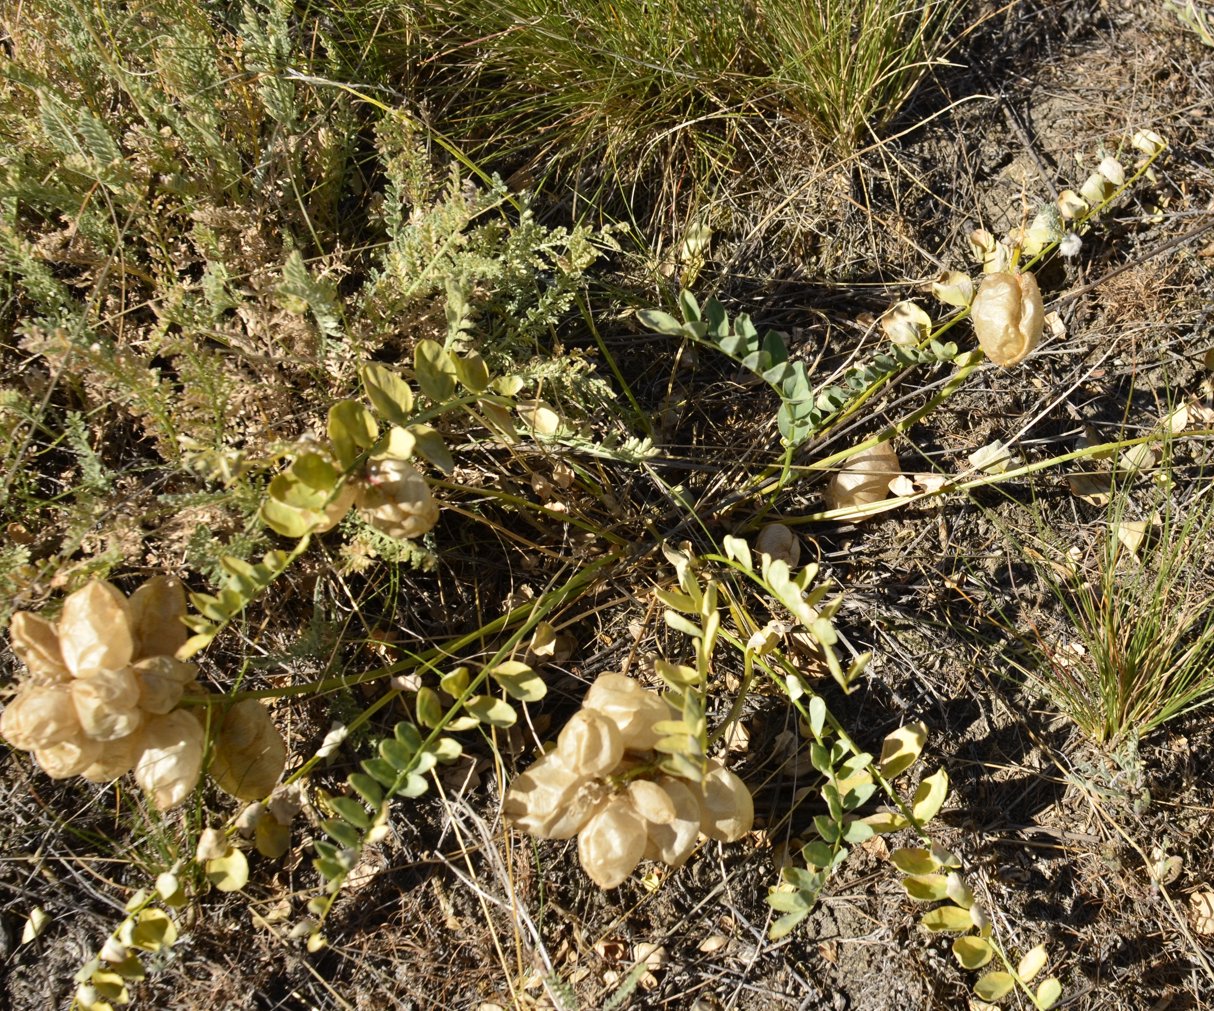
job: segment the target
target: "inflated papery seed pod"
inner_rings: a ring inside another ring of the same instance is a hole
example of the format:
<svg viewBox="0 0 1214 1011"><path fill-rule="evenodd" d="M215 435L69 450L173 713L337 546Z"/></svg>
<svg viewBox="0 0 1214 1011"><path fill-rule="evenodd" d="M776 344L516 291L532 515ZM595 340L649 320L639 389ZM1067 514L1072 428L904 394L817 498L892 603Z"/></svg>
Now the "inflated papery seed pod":
<svg viewBox="0 0 1214 1011"><path fill-rule="evenodd" d="M71 683L70 690L82 730L88 737L101 742L112 741L129 736L138 729L144 718L143 711L139 708L140 690L138 680L130 667L116 670L101 670L86 677L79 677Z"/></svg>
<svg viewBox="0 0 1214 1011"><path fill-rule="evenodd" d="M570 839L579 832L603 800L605 789L595 781L566 766L559 756L554 753L540 758L525 772L515 777L504 798L503 813L516 827L538 838L553 839Z"/></svg>
<svg viewBox="0 0 1214 1011"><path fill-rule="evenodd" d="M672 805L674 814L669 821L657 822L647 819L647 841L643 856L648 859L660 860L673 868L681 867L693 851L701 829L702 815L700 803L695 793L686 783L671 777L664 777L656 781L656 785L666 793Z"/></svg>
<svg viewBox="0 0 1214 1011"><path fill-rule="evenodd" d="M408 461L391 458L371 462L365 481L358 490L356 504L366 520L379 531L395 538L408 539L420 537L434 527L439 517L439 507L424 477Z"/></svg>
<svg viewBox="0 0 1214 1011"><path fill-rule="evenodd" d="M755 549L761 555L765 554L773 559L785 562L790 569L796 566L800 557L800 542L792 530L779 522L766 525L755 540Z"/></svg>
<svg viewBox="0 0 1214 1011"><path fill-rule="evenodd" d="M607 775L619 765L624 753L623 739L619 729L610 718L592 710L583 709L574 714L558 736L557 754L566 767L584 776L593 777Z"/></svg>
<svg viewBox="0 0 1214 1011"><path fill-rule="evenodd" d="M154 656L139 661L130 668L137 680L139 687L139 707L146 712L163 715L176 707L180 701L186 688L195 678L198 669L192 664L179 661L170 656Z"/></svg>
<svg viewBox="0 0 1214 1011"><path fill-rule="evenodd" d="M173 656L186 641L188 632L182 620L187 612L184 588L179 580L160 575L149 578L133 592L128 602L135 645L133 657L137 660L159 656Z"/></svg>
<svg viewBox="0 0 1214 1011"><path fill-rule="evenodd" d="M596 711L610 718L619 728L625 749L632 751L647 751L653 748L660 736L652 729L657 722L672 719L672 710L668 703L655 693L647 691L633 679L619 673L604 673L599 676L589 690L583 703L584 708Z"/></svg>
<svg viewBox="0 0 1214 1011"><path fill-rule="evenodd" d="M66 598L58 626L58 639L65 665L74 677L82 677L99 670L111 670L126 667L134 656L134 639L127 600L117 588L104 581L95 580Z"/></svg>
<svg viewBox="0 0 1214 1011"><path fill-rule="evenodd" d="M1000 367L1010 367L1022 361L1038 344L1044 327L1044 306L1035 277L1028 272L1019 274L1007 273L990 274L983 279L971 309L971 318L980 345L989 359Z"/></svg>
<svg viewBox="0 0 1214 1011"><path fill-rule="evenodd" d="M882 500L888 495L890 482L901 473L900 461L888 442L882 442L850 457L832 478L825 491L824 496L828 509L849 508Z"/></svg>
<svg viewBox="0 0 1214 1011"><path fill-rule="evenodd" d="M630 875L642 858L647 841L646 824L625 793L613 797L597 811L578 834L578 851L581 865L591 879L600 887L606 889L617 887Z"/></svg>
<svg viewBox="0 0 1214 1011"><path fill-rule="evenodd" d="M674 803L668 792L651 780L643 779L634 779L628 783L627 793L633 807L646 822L661 825L669 824L674 818L676 813Z"/></svg>
<svg viewBox="0 0 1214 1011"><path fill-rule="evenodd" d="M35 761L51 778L58 779L68 778L82 773L97 761L106 745L81 735L50 747L35 749L33 753Z"/></svg>
<svg viewBox="0 0 1214 1011"><path fill-rule="evenodd" d="M85 780L96 783L107 783L117 779L133 769L144 749L144 736L142 727L129 736L105 743L93 763L78 774Z"/></svg>
<svg viewBox="0 0 1214 1011"><path fill-rule="evenodd" d="M58 633L54 625L37 615L26 612L15 612L12 617L10 625L10 640L13 651L26 666L30 675L29 681L35 684L51 684L65 682L72 677L64 661L60 647Z"/></svg>
<svg viewBox="0 0 1214 1011"><path fill-rule="evenodd" d="M33 685L22 689L8 704L0 716L0 732L13 747L25 751L49 748L68 740L84 737L68 684L58 685Z"/></svg>
<svg viewBox="0 0 1214 1011"><path fill-rule="evenodd" d="M703 794L700 800L701 814L701 831L711 839L723 842L735 842L751 830L754 815L753 800L749 791L741 779L714 760L710 760L702 785Z"/></svg>
<svg viewBox="0 0 1214 1011"><path fill-rule="evenodd" d="M226 712L215 738L210 774L224 791L241 800L257 800L269 794L277 783L285 766L285 745L269 713L257 699L245 699L233 706Z"/></svg>
<svg viewBox="0 0 1214 1011"><path fill-rule="evenodd" d="M201 770L204 752L205 735L201 722L188 712L178 709L162 716L152 716L146 722L142 733L144 748L135 766L134 775L139 785L150 794L156 807L162 811L178 805L188 797L197 783Z"/></svg>

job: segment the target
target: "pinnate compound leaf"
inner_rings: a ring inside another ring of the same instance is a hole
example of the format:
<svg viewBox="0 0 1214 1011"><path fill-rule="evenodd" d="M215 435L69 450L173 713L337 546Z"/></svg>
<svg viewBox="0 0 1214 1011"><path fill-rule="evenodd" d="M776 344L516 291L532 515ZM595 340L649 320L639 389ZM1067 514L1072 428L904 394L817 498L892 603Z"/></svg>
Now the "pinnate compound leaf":
<svg viewBox="0 0 1214 1011"><path fill-rule="evenodd" d="M233 848L226 855L206 861L205 870L208 881L220 892L232 892L242 890L248 882L249 872L247 859L241 850Z"/></svg>
<svg viewBox="0 0 1214 1011"><path fill-rule="evenodd" d="M433 730L441 725L444 713L438 694L431 688L424 686L418 689L416 700L416 710L419 723Z"/></svg>
<svg viewBox="0 0 1214 1011"><path fill-rule="evenodd" d="M948 880L946 876L937 874L923 874L921 875L911 875L903 879L902 884L909 897L914 900L923 902L934 901L941 901L947 897Z"/></svg>
<svg viewBox="0 0 1214 1011"><path fill-rule="evenodd" d="M407 423L413 410L413 393L406 381L395 372L377 363L370 363L363 366L359 371L365 393L380 416L390 424L402 426Z"/></svg>
<svg viewBox="0 0 1214 1011"><path fill-rule="evenodd" d="M349 469L361 453L372 446L378 438L378 426L370 412L358 401L344 400L332 405L328 415L328 436L342 469Z"/></svg>
<svg viewBox="0 0 1214 1011"><path fill-rule="evenodd" d="M1049 977L1042 982L1036 991L1035 1000L1037 1007L1041 1011L1047 1011L1055 1005L1061 996L1062 988L1060 981L1055 977Z"/></svg>
<svg viewBox="0 0 1214 1011"><path fill-rule="evenodd" d="M903 726L889 735L884 740L880 758L877 764L878 771L887 779L892 780L911 767L918 758L926 744L928 729L924 723L920 721Z"/></svg>
<svg viewBox="0 0 1214 1011"><path fill-rule="evenodd" d="M652 331L672 336L684 336L683 324L674 317L667 313L659 310L641 310L636 314L643 326Z"/></svg>
<svg viewBox="0 0 1214 1011"><path fill-rule="evenodd" d="M536 701L544 697L547 690L543 679L527 664L517 661L506 661L490 669L489 673L511 697L526 702Z"/></svg>
<svg viewBox="0 0 1214 1011"><path fill-rule="evenodd" d="M362 766L366 773L378 782L382 786L390 789L395 785L398 775L396 768L389 762L381 758L371 758L362 761Z"/></svg>
<svg viewBox="0 0 1214 1011"><path fill-rule="evenodd" d="M768 936L770 940L775 941L780 939L792 932L807 915L809 911L790 912L780 917L770 927Z"/></svg>
<svg viewBox="0 0 1214 1011"><path fill-rule="evenodd" d="M930 911L924 915L921 921L925 928L934 932L959 932L969 930L973 925L973 921L970 911L957 906L947 905Z"/></svg>
<svg viewBox="0 0 1214 1011"><path fill-rule="evenodd" d="M980 968L989 962L994 954L993 946L984 938L973 936L964 936L954 940L952 947L954 955L961 966L966 969L973 970Z"/></svg>
<svg viewBox="0 0 1214 1011"><path fill-rule="evenodd" d="M975 985L974 990L975 994L983 1000L991 1002L997 1001L1011 991L1015 984L1014 976L1004 971L993 971L982 976Z"/></svg>
<svg viewBox="0 0 1214 1011"><path fill-rule="evenodd" d="M935 773L921 781L916 791L911 807L911 813L921 825L929 821L940 811L948 791L948 778L945 770L941 769Z"/></svg>
<svg viewBox="0 0 1214 1011"><path fill-rule="evenodd" d="M898 848L891 853L889 859L900 870L907 874L916 875L932 874L940 868L941 863L929 850L921 848Z"/></svg>
<svg viewBox="0 0 1214 1011"><path fill-rule="evenodd" d="M426 395L437 404L447 402L454 392L456 379L456 368L449 353L436 341L429 339L420 340L415 349L415 372L418 384Z"/></svg>
<svg viewBox="0 0 1214 1011"><path fill-rule="evenodd" d="M475 695L465 701L464 706L465 710L479 721L497 727L504 728L512 726L517 722L517 714L509 704L502 700L486 695Z"/></svg>
<svg viewBox="0 0 1214 1011"><path fill-rule="evenodd" d="M1045 944L1039 944L1024 955L1019 961L1016 971L1021 980L1027 983L1037 976L1045 966L1048 960L1047 950Z"/></svg>

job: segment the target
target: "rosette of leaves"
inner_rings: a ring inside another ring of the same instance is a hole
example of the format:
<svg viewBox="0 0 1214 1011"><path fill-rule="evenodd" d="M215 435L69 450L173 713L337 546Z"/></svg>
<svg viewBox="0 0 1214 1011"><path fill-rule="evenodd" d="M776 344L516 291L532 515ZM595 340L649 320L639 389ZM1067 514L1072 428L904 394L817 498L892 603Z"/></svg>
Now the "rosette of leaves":
<svg viewBox="0 0 1214 1011"><path fill-rule="evenodd" d="M179 708L183 701L206 693L196 680L197 667L175 658L186 642L184 590L179 582L158 575L143 583L128 600L114 585L96 579L67 597L57 624L25 611L14 615L10 631L12 647L29 672L0 717L0 732L18 749L32 752L35 760L53 779L79 775L92 782L108 782L130 772L161 811L176 806L191 793L201 773L206 749L205 708ZM260 704L251 699L230 710L216 736L213 750L223 788L241 797L251 783L272 788L285 763L285 750L278 732ZM247 724L238 733L228 720L238 711Z"/></svg>
<svg viewBox="0 0 1214 1011"><path fill-rule="evenodd" d="M601 888L612 889L625 881L642 859L655 859L677 869L688 859L701 833L712 839L732 843L749 831L753 821L753 800L741 779L714 760L707 760L695 781L660 773L658 747L675 713L670 704L623 674L601 674L587 694L582 707L562 729L554 748L513 781L502 804L505 815L519 828L540 839L567 839L577 835L579 859L588 876Z"/></svg>

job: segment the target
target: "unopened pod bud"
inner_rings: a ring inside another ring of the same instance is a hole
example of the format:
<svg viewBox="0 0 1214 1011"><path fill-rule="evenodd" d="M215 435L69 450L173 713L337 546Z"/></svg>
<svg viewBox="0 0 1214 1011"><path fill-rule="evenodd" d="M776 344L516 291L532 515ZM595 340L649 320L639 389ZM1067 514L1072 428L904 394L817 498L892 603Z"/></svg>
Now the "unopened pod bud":
<svg viewBox="0 0 1214 1011"><path fill-rule="evenodd" d="M984 277L972 305L971 317L979 343L989 360L1002 367L1010 367L1022 361L1038 345L1044 326L1044 307L1035 277L1030 273L995 273Z"/></svg>

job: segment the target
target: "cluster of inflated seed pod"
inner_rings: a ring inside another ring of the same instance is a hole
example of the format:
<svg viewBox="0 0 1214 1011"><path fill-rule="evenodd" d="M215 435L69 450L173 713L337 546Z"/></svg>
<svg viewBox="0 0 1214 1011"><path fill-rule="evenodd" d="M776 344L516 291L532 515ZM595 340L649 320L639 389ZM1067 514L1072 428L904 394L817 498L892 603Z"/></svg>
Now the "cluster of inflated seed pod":
<svg viewBox="0 0 1214 1011"><path fill-rule="evenodd" d="M754 803L744 783L718 762L710 760L702 783L662 774L651 778L658 735L655 724L676 718L668 702L624 674L602 674L591 687L581 708L560 732L556 746L513 781L505 797L504 813L516 826L534 836L547 839L568 839L577 834L580 862L590 878L605 890L621 884L644 858L658 860L676 869L688 859L701 833L714 840L734 842L751 829Z"/></svg>
<svg viewBox="0 0 1214 1011"><path fill-rule="evenodd" d="M0 732L17 749L32 752L36 762L54 779L79 775L92 782L109 782L131 771L161 811L179 804L191 793L201 773L206 743L206 706L181 707L184 698L206 694L196 680L197 668L174 657L186 639L184 590L179 582L158 575L145 582L128 599L109 582L95 580L66 598L58 624L28 612L14 613L10 631L12 650L25 664L29 673L0 716ZM266 795L279 777L285 764L285 747L268 713L257 700L246 700L229 708L216 728L211 773L223 790L246 800Z"/></svg>
<svg viewBox="0 0 1214 1011"><path fill-rule="evenodd" d="M331 458L329 448L319 446L300 453L288 468L272 478L260 516L273 530L290 537L326 532L340 523L352 508L373 527L388 536L400 539L415 539L430 531L438 521L440 508L425 478L408 458L414 439L402 429L391 430L387 452L371 458L356 474L344 475L342 463Z"/></svg>

